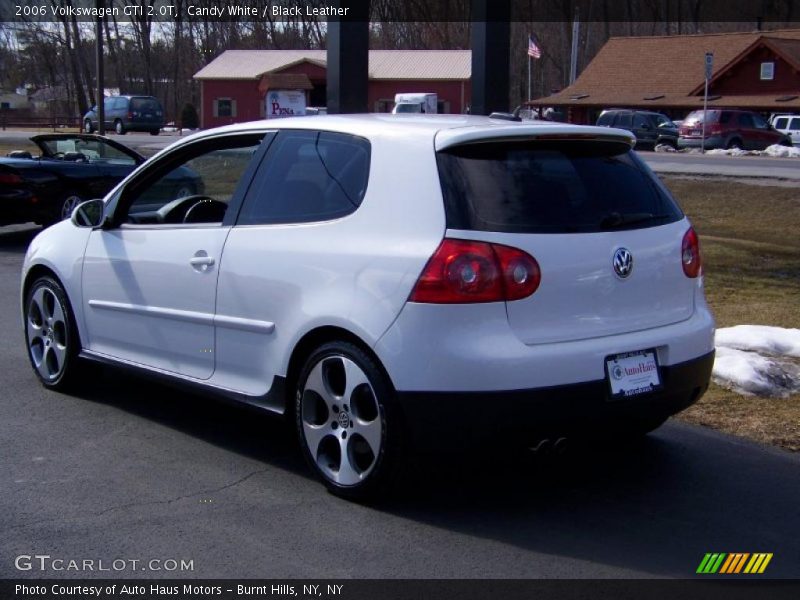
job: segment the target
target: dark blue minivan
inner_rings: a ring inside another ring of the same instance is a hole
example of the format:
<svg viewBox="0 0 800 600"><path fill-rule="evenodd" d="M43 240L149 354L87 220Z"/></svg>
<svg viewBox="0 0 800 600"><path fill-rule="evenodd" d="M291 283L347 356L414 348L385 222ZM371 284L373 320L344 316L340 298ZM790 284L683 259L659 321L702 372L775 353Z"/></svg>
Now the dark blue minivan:
<svg viewBox="0 0 800 600"><path fill-rule="evenodd" d="M104 118L106 130L112 130L122 136L128 131L138 131L149 132L153 135L157 135L164 124L164 113L162 105L157 98L150 96L125 95L107 97L104 101ZM83 129L85 133L91 133L98 129L99 125L96 105L83 117Z"/></svg>

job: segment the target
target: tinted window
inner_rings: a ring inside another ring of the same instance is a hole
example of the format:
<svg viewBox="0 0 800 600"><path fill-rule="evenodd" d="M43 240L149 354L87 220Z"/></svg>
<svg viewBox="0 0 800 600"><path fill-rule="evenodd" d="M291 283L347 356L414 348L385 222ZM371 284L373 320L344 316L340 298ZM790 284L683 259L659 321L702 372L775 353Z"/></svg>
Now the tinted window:
<svg viewBox="0 0 800 600"><path fill-rule="evenodd" d="M730 118L730 112L722 112L718 110L709 110L707 113L707 123L714 123L718 121L721 123L727 123ZM702 124L703 120L703 110L691 112L686 118L683 123L684 125L691 126L698 124Z"/></svg>
<svg viewBox="0 0 800 600"><path fill-rule="evenodd" d="M131 111L151 113L155 113L161 111L160 103L155 98L133 98L131 101Z"/></svg>
<svg viewBox="0 0 800 600"><path fill-rule="evenodd" d="M642 115L643 114L635 113L633 121L633 126L636 128L642 128L646 125L649 125L649 121L646 116Z"/></svg>
<svg viewBox="0 0 800 600"><path fill-rule="evenodd" d="M617 143L555 142L500 142L459 146L438 154L437 158L447 217L447 227L453 229L527 233L593 232L612 229L646 227L677 221L683 216L667 191L626 145Z"/></svg>
<svg viewBox="0 0 800 600"><path fill-rule="evenodd" d="M741 113L738 117L738 123L740 127L747 128L754 128L754 124L753 119L751 115L747 113Z"/></svg>
<svg viewBox="0 0 800 600"><path fill-rule="evenodd" d="M800 129L800 118L794 118L791 120L791 124L789 128L793 130L796 130Z"/></svg>
<svg viewBox="0 0 800 600"><path fill-rule="evenodd" d="M787 127L789 119L785 117L781 118L779 118L775 120L774 128L778 129L787 129Z"/></svg>
<svg viewBox="0 0 800 600"><path fill-rule="evenodd" d="M238 224L268 224L314 222L338 218L354 212L360 204L366 191L369 169L370 148L367 140L344 134L309 131L282 131L276 137L248 192L239 219Z"/></svg>
<svg viewBox="0 0 800 600"><path fill-rule="evenodd" d="M765 119L764 119L758 114L751 115L756 128L763 129L767 129L769 126Z"/></svg>
<svg viewBox="0 0 800 600"><path fill-rule="evenodd" d="M614 113L609 112L605 112L599 117L596 124L600 126L611 126L613 122L614 118Z"/></svg>
<svg viewBox="0 0 800 600"><path fill-rule="evenodd" d="M615 127L631 127L632 123L632 115L629 113L618 113Z"/></svg>

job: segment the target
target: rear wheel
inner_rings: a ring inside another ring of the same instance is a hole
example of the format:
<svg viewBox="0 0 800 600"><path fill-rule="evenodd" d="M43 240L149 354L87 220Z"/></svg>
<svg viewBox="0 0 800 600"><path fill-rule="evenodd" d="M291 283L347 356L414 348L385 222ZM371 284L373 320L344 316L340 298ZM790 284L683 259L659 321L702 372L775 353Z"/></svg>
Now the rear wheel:
<svg viewBox="0 0 800 600"><path fill-rule="evenodd" d="M84 122L84 133L89 134L93 133L94 129L90 120L87 118Z"/></svg>
<svg viewBox="0 0 800 600"><path fill-rule="evenodd" d="M743 145L742 141L738 138L731 138L726 145L726 149L743 149Z"/></svg>
<svg viewBox="0 0 800 600"><path fill-rule="evenodd" d="M390 383L373 358L353 344L345 342L331 342L319 347L307 360L298 378L295 412L297 434L306 459L331 492L348 499L361 500L373 497L384 491L395 475L402 443L402 428L392 405L393 391Z"/></svg>
<svg viewBox="0 0 800 600"><path fill-rule="evenodd" d="M119 119L115 121L115 132L119 135L125 135L126 131L124 126L122 122Z"/></svg>
<svg viewBox="0 0 800 600"><path fill-rule="evenodd" d="M154 129L150 131L150 135L155 136L159 135L160 131L159 129Z"/></svg>
<svg viewBox="0 0 800 600"><path fill-rule="evenodd" d="M28 354L35 373L44 386L56 390L63 390L74 384L77 378L80 344L73 314L65 292L59 283L51 277L42 277L34 282L26 296L25 305L25 330Z"/></svg>

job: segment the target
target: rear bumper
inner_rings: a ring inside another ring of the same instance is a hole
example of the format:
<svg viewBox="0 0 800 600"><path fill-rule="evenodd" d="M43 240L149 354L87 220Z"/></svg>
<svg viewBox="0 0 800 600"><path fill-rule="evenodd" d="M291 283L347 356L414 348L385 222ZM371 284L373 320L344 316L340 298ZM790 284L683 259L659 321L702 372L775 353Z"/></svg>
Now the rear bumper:
<svg viewBox="0 0 800 600"><path fill-rule="evenodd" d="M574 384L532 389L490 392L398 392L398 400L416 444L425 447L445 442L466 446L491 438L530 440L551 436L567 436L586 431L600 432L630 423L645 422L668 417L690 406L700 398L708 387L714 360L714 351L682 363L661 367L663 388L656 392L621 400L611 399L605 379Z"/></svg>

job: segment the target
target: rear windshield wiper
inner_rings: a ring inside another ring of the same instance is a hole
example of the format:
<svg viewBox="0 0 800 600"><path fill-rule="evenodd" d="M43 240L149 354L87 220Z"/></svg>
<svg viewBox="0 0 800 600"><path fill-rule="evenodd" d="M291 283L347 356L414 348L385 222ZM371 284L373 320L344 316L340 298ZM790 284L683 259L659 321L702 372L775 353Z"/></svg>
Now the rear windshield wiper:
<svg viewBox="0 0 800 600"><path fill-rule="evenodd" d="M671 215L665 214L641 213L627 213L623 214L618 212L612 212L606 216L601 220L599 225L601 230L610 230L628 227L628 226L661 220L669 217Z"/></svg>

